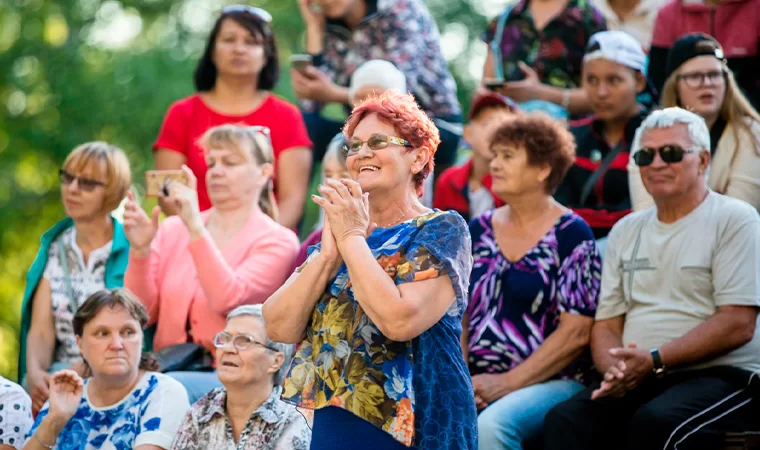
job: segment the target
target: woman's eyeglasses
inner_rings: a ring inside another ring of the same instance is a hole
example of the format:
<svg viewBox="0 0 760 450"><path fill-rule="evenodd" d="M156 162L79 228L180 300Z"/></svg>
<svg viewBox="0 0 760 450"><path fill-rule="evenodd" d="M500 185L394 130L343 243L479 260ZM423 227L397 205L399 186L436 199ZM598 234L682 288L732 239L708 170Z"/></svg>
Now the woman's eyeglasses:
<svg viewBox="0 0 760 450"><path fill-rule="evenodd" d="M73 175L69 173L63 169L59 169L59 174L60 182L64 185L69 185L77 179L79 188L84 191L91 192L99 186L105 186L105 183L95 180Z"/></svg>
<svg viewBox="0 0 760 450"><path fill-rule="evenodd" d="M657 148L644 147L637 151L633 156L635 164L641 167L650 165L654 160L656 153L659 153L660 157L665 164L678 163L682 161L686 153L696 153L700 150L696 148L685 149L676 145L668 145Z"/></svg>
<svg viewBox="0 0 760 450"><path fill-rule="evenodd" d="M709 80L711 85L718 85L723 83L726 75L725 71L711 71L707 72L690 72L677 75L677 80L683 80L687 87L693 89L697 89L701 87L705 84L705 80Z"/></svg>
<svg viewBox="0 0 760 450"><path fill-rule="evenodd" d="M272 20L271 14L265 10L261 8L247 5L231 5L222 9L221 14L238 13L247 13L252 15L258 18L267 23L271 24Z"/></svg>
<svg viewBox="0 0 760 450"><path fill-rule="evenodd" d="M357 139L351 139L347 144L343 146L343 152L346 157L356 155L366 143L369 148L374 151L386 148L391 144L394 144L406 147L414 147L409 141L396 137L379 134L376 134L371 136L368 140L364 141Z"/></svg>
<svg viewBox="0 0 760 450"><path fill-rule="evenodd" d="M271 347L258 341L249 335L241 334L234 336L226 332L219 332L214 337L213 343L216 348L222 348L232 343L235 348L240 351L246 350L253 345L257 345L273 351L279 351Z"/></svg>

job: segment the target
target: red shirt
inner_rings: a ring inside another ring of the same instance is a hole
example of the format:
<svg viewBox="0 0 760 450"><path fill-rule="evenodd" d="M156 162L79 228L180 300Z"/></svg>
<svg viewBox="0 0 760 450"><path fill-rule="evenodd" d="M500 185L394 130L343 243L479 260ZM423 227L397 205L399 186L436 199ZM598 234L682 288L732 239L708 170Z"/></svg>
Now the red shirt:
<svg viewBox="0 0 760 450"><path fill-rule="evenodd" d="M453 210L458 212L468 221L471 219L469 205L469 178L473 163L471 159L468 162L461 166L449 168L442 173L437 181L434 193L433 207L442 210ZM506 204L491 191L492 181L492 176L489 174L482 178L481 183L492 195L495 208Z"/></svg>
<svg viewBox="0 0 760 450"><path fill-rule="evenodd" d="M199 206L202 211L212 207L207 192L205 176L207 168L202 149L198 146L197 141L209 128L226 124L233 124L265 126L269 128L274 154L275 174L280 154L288 150L299 147L312 147L301 113L294 105L274 95L270 94L257 109L247 115L237 116L229 116L214 111L205 104L198 93L171 104L166 115L157 139L153 146L153 150L163 149L175 151L185 155L188 167L192 170L197 179Z"/></svg>

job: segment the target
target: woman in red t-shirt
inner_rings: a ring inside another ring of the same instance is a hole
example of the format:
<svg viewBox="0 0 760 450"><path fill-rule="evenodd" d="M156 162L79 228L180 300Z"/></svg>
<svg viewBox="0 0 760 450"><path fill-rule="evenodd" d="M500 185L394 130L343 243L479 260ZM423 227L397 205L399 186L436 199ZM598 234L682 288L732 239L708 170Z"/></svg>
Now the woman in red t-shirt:
<svg viewBox="0 0 760 450"><path fill-rule="evenodd" d="M259 8L237 5L223 9L212 30L204 54L195 71L194 80L197 93L176 102L169 108L154 147L154 164L156 169L179 169L184 163L193 171L198 181L199 205L202 211L211 207L205 184L206 161L197 141L208 128L228 123L264 126L269 127L275 161L275 192L280 213L279 222L289 228L296 228L303 212L312 163L311 144L300 111L293 105L269 92L276 84L279 74L277 49L269 12ZM161 203L162 209L168 214L175 214L172 205Z"/></svg>

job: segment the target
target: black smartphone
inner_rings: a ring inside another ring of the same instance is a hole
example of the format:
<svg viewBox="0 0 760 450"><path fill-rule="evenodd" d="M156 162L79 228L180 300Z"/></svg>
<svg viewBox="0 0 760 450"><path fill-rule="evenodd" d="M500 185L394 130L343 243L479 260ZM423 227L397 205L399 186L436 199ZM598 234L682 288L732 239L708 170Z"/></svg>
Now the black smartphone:
<svg viewBox="0 0 760 450"><path fill-rule="evenodd" d="M503 88L505 86L505 82L504 80L494 79L486 79L482 82L484 82L485 87L489 89L490 90L494 90Z"/></svg>

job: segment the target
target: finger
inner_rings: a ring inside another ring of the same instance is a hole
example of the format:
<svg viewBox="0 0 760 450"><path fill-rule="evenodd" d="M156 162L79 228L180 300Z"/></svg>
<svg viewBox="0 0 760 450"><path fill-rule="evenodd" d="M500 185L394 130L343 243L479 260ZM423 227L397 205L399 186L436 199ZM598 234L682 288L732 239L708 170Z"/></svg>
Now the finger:
<svg viewBox="0 0 760 450"><path fill-rule="evenodd" d="M335 189L328 185L323 185L318 186L318 191L321 193L323 197L331 203L334 204L341 201L341 197L339 193Z"/></svg>
<svg viewBox="0 0 760 450"><path fill-rule="evenodd" d="M130 189L127 193L127 197L130 202L134 202L135 200L135 196L132 190Z"/></svg>
<svg viewBox="0 0 760 450"><path fill-rule="evenodd" d="M326 183L331 187L340 195L341 199L347 199L351 198L353 194L350 189L350 186L348 186L340 180L328 179L327 178Z"/></svg>
<svg viewBox="0 0 760 450"><path fill-rule="evenodd" d="M332 206L331 202L328 200L322 197L316 195L312 195L311 197L314 202L315 203L326 211L327 211L328 206Z"/></svg>
<svg viewBox="0 0 760 450"><path fill-rule="evenodd" d="M151 219L152 225L154 230L157 230L159 225L159 221L161 209L160 206L155 206L152 211Z"/></svg>
<svg viewBox="0 0 760 450"><path fill-rule="evenodd" d="M611 355L619 357L625 359L633 358L639 354L640 350L633 348L614 348L609 351Z"/></svg>
<svg viewBox="0 0 760 450"><path fill-rule="evenodd" d="M637 344L635 342L631 342L628 344L628 348L637 348Z"/></svg>
<svg viewBox="0 0 760 450"><path fill-rule="evenodd" d="M194 191L196 191L197 187L197 180L194 174L190 168L187 165L183 164L181 169L186 176L188 181L188 183L187 187L188 187Z"/></svg>
<svg viewBox="0 0 760 450"><path fill-rule="evenodd" d="M625 372L628 368L628 367L625 361L623 360L622 360L617 363L617 367L620 371Z"/></svg>
<svg viewBox="0 0 760 450"><path fill-rule="evenodd" d="M363 193L362 196L363 205L366 211L368 212L369 210L369 197L368 199L369 193Z"/></svg>
<svg viewBox="0 0 760 450"><path fill-rule="evenodd" d="M355 199L361 199L364 201L365 207L368 207L368 193L363 193L361 186L357 181L350 179L343 178L340 181L343 185L347 187L351 194Z"/></svg>
<svg viewBox="0 0 760 450"><path fill-rule="evenodd" d="M536 73L534 69L526 64L522 61L518 61L518 64L523 73L531 77L536 75Z"/></svg>

